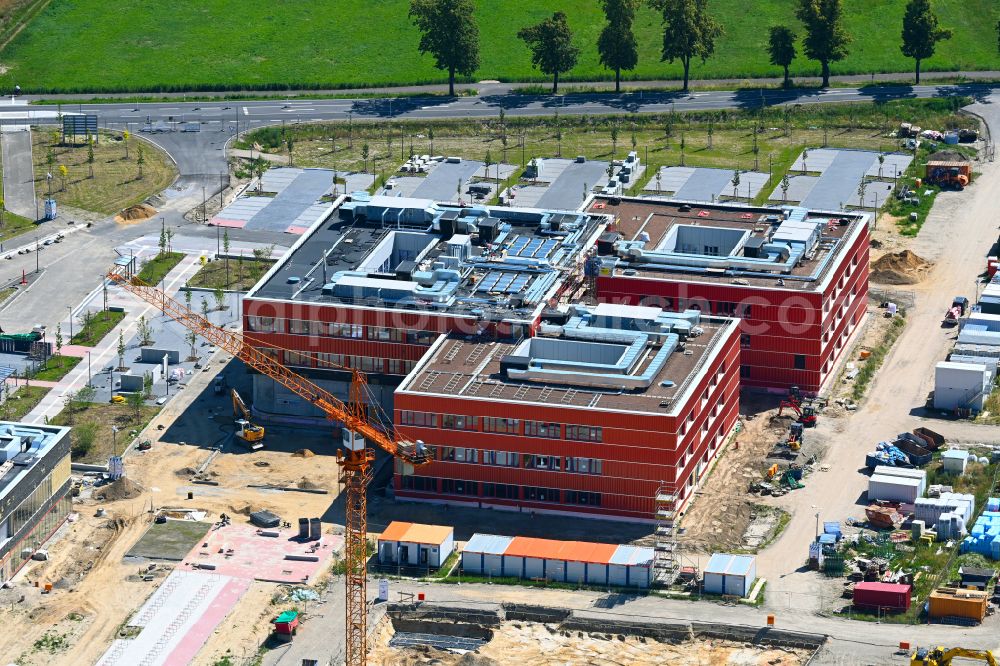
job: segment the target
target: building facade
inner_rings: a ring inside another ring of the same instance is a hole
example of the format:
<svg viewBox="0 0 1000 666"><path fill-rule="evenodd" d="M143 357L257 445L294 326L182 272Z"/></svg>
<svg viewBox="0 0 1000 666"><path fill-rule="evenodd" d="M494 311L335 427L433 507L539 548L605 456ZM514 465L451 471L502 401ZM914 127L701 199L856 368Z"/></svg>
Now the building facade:
<svg viewBox="0 0 1000 666"><path fill-rule="evenodd" d="M71 509L70 486L70 448L69 427L40 426L0 421L0 581L6 581L13 577L66 519Z"/></svg>
<svg viewBox="0 0 1000 666"><path fill-rule="evenodd" d="M706 317L695 311L673 315L654 308L601 306L591 309L579 308L565 325L542 329L540 336L519 342L481 341L453 336L441 338L396 391L395 424L400 437L426 442L435 462L412 473L398 465L394 483L396 496L417 501L447 502L519 511L602 515L641 521L652 520L656 490L666 485L679 499L679 510L690 500L703 475L736 424L739 407L739 337L736 320Z"/></svg>
<svg viewBox="0 0 1000 666"><path fill-rule="evenodd" d="M814 212L792 207L780 209L726 205L688 204L681 202L626 198L597 200L590 209L615 215L614 235L600 244L601 269L595 283L600 301L651 305L673 310L695 308L704 312L741 318L741 382L745 386L784 391L793 386L815 393L831 375L846 346L864 319L868 301L869 243L867 215Z"/></svg>

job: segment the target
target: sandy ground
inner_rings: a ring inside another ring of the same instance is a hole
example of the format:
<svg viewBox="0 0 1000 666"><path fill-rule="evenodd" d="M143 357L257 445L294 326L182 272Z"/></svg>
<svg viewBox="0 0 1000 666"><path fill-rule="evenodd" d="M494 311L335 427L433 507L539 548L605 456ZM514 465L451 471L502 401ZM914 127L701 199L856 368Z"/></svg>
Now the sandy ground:
<svg viewBox="0 0 1000 666"><path fill-rule="evenodd" d="M93 664L106 649L121 624L145 601L164 577L146 583L137 577L138 565L121 561L152 521L150 506L206 510L210 521L224 511L240 522L249 511L267 507L291 522L299 516L323 516L330 507L338 491L336 458L320 455L304 459L276 449L251 453L239 450L218 455L206 471L208 477L219 482L220 486L191 485L189 471L198 468L209 456L207 449L170 442L170 429L157 430L157 424L184 423L189 441L215 441L219 426L201 413L213 373L198 373L181 397L170 404L151 424L145 437L154 440L149 452L135 452L126 459L127 475L144 489L140 497L105 503L87 497L74 505L80 519L63 527L65 537L52 541L49 561L28 565L19 578L19 585L0 594L0 620L22 628L17 632L0 632L0 653L19 657L21 664ZM279 585L255 583L233 614L219 628L204 654L223 654L226 647L248 645L255 649L266 636L268 618L263 617ZM304 482L332 491L325 495L246 488L248 483L296 486ZM34 581L55 583L52 594L43 594L33 587ZM35 644L47 634L56 638L56 649ZM95 517L97 507L106 509L106 517ZM194 492L193 500L186 500L188 490Z"/></svg>
<svg viewBox="0 0 1000 666"><path fill-rule="evenodd" d="M659 666L663 664L757 666L793 666L806 663L810 654L804 650L764 649L723 641L697 641L674 645L638 637L618 636L610 639L580 632L559 632L555 626L535 624L505 623L494 632L493 639L474 655L461 656L427 647L400 650L386 646L393 631L387 623L381 637L382 643L369 655L369 663L378 666L415 666L426 664L445 666L497 666L516 663L546 666Z"/></svg>

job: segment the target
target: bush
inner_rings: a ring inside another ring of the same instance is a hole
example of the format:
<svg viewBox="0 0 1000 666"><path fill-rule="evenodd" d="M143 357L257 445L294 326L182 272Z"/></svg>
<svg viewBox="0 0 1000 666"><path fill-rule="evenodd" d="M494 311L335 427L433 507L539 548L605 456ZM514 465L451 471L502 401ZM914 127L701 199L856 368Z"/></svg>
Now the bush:
<svg viewBox="0 0 1000 666"><path fill-rule="evenodd" d="M72 437L73 445L71 453L73 457L82 457L87 455L92 448L97 434L98 427L96 423L84 423L77 426L72 429Z"/></svg>

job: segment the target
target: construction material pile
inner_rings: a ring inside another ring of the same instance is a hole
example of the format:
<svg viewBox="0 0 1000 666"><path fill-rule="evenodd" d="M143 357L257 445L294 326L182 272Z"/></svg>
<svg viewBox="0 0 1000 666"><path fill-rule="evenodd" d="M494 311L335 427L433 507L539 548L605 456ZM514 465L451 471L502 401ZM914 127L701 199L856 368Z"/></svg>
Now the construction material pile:
<svg viewBox="0 0 1000 666"><path fill-rule="evenodd" d="M870 277L871 281L884 284L897 285L915 284L921 281L932 264L911 251L907 249L900 252L885 254L872 264Z"/></svg>
<svg viewBox="0 0 1000 666"><path fill-rule="evenodd" d="M113 501L133 499L139 496L143 491L142 486L132 481L125 476L115 481L99 488L94 491L93 496L97 499L107 501Z"/></svg>
<svg viewBox="0 0 1000 666"><path fill-rule="evenodd" d="M155 216L157 212L154 208L146 204L138 204L121 210L115 217L116 222L122 223L129 222L137 222L146 220Z"/></svg>
<svg viewBox="0 0 1000 666"><path fill-rule="evenodd" d="M962 541L961 548L962 553L976 553L995 560L1000 560L1000 498L988 498L986 509L976 521L971 530L971 534Z"/></svg>

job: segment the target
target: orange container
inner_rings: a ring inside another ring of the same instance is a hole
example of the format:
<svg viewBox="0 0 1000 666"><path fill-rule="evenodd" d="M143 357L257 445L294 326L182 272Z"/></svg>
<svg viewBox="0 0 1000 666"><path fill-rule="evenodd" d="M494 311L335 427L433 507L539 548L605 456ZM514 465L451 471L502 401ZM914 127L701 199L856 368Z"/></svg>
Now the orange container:
<svg viewBox="0 0 1000 666"><path fill-rule="evenodd" d="M957 617L970 619L980 622L985 618L988 600L986 593L973 590L966 590L955 588L940 588L929 595L929 605L928 614L930 618Z"/></svg>
<svg viewBox="0 0 1000 666"><path fill-rule="evenodd" d="M899 650L902 651L908 651L910 648L910 643L908 642L900 641L899 644Z"/></svg>
<svg viewBox="0 0 1000 666"><path fill-rule="evenodd" d="M44 587L44 591L47 592L51 592L53 587L52 583L45 583Z"/></svg>
<svg viewBox="0 0 1000 666"><path fill-rule="evenodd" d="M768 615L767 618L767 625L770 626L774 626L775 622L775 616L773 615Z"/></svg>
<svg viewBox="0 0 1000 666"><path fill-rule="evenodd" d="M860 353L860 359L866 359L870 357L871 355L871 351L869 350L862 350Z"/></svg>

